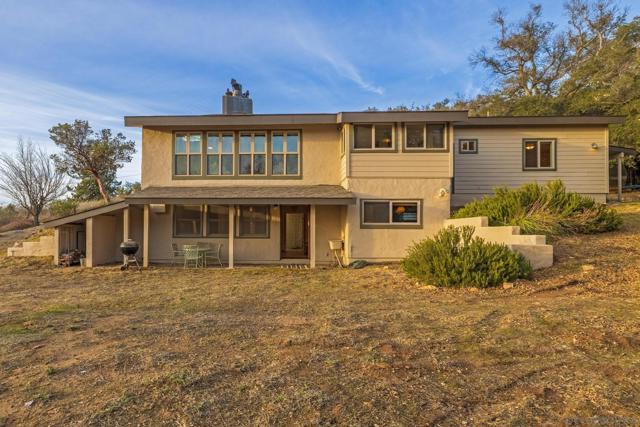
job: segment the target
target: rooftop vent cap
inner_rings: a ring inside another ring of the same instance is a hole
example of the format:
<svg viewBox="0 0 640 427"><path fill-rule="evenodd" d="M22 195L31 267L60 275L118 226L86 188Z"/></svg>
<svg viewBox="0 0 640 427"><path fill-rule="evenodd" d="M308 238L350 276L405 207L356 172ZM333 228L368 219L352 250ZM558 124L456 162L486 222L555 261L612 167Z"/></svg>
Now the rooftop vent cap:
<svg viewBox="0 0 640 427"><path fill-rule="evenodd" d="M249 91L242 92L242 85L238 83L235 79L231 79L231 83L232 89L227 88L226 92L222 98L222 113L225 115L248 115L253 114L253 104Z"/></svg>

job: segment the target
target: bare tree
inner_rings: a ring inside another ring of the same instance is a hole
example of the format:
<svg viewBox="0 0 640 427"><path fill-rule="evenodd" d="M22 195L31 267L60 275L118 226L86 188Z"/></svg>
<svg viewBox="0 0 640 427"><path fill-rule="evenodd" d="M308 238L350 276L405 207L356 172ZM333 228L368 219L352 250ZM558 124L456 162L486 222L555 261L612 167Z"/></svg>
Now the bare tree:
<svg viewBox="0 0 640 427"><path fill-rule="evenodd" d="M493 52L489 52L486 48L479 49L470 59L472 65L479 65L487 69L501 80L502 91L506 94L512 96L526 96L551 95L557 88L561 79L566 73L566 60L569 50L566 38L563 34L554 34L556 26L550 22L543 22L541 15L542 9L540 5L533 5L525 18L514 24L507 23L504 11L500 10L494 15L492 20L498 30Z"/></svg>
<svg viewBox="0 0 640 427"><path fill-rule="evenodd" d="M65 174L57 170L53 161L46 152L29 141L25 142L19 137L16 151L14 155L4 153L0 154L0 191L28 212L33 219L34 225L39 225L40 216L43 210L49 203L63 195L66 191L67 180Z"/></svg>

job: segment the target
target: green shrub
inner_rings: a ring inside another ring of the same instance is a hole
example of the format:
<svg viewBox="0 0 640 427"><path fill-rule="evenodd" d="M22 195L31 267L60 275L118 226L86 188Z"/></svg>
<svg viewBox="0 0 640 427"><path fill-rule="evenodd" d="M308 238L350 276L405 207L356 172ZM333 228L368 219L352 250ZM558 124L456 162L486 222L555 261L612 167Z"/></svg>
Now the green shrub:
<svg viewBox="0 0 640 427"><path fill-rule="evenodd" d="M480 238L473 237L474 227L466 226L458 228L451 226L440 231L432 238L428 238L413 245L402 262L402 266L407 275L417 279L424 283L444 287L473 287L484 288L494 286L520 278L528 278L531 273L531 267L529 263L522 255L511 250L504 245L487 242Z"/></svg>
<svg viewBox="0 0 640 427"><path fill-rule="evenodd" d="M49 206L49 210L54 217L62 217L74 214L76 213L78 207L78 203L75 199L70 198L66 199L61 199L53 201Z"/></svg>
<svg viewBox="0 0 640 427"><path fill-rule="evenodd" d="M494 195L470 202L454 214L453 218L461 218L481 216L489 217L489 225L514 225L520 226L522 234L542 234L553 236L568 234L589 234L615 230L620 227L622 222L620 217L614 210L603 204L598 203L591 198L572 192L568 192L560 180L550 182L543 186L533 183L525 185L517 189L497 188Z"/></svg>

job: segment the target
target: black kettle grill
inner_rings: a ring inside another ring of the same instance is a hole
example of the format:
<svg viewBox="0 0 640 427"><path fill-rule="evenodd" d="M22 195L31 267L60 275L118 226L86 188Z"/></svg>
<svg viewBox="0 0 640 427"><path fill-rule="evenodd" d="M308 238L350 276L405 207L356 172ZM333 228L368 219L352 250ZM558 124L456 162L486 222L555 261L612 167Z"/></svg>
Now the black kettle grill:
<svg viewBox="0 0 640 427"><path fill-rule="evenodd" d="M129 240L123 241L120 245L120 249L125 258L123 265L121 266L121 270L125 270L129 268L129 263L133 261L139 270L140 266L137 259L136 254L139 249L139 244L135 241L131 239L127 239Z"/></svg>

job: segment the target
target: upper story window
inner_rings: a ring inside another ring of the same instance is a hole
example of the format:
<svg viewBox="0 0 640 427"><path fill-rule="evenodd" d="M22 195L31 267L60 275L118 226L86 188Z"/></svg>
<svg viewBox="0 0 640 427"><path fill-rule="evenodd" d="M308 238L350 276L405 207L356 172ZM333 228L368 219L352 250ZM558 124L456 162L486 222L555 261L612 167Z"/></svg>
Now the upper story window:
<svg viewBox="0 0 640 427"><path fill-rule="evenodd" d="M462 154L474 154L478 153L478 140L476 139L461 139L458 141L459 149L459 153Z"/></svg>
<svg viewBox="0 0 640 427"><path fill-rule="evenodd" d="M210 133L207 134L207 154L206 171L207 175L233 175L234 171L234 163L233 159L234 151L234 138L233 133Z"/></svg>
<svg viewBox="0 0 640 427"><path fill-rule="evenodd" d="M272 133L271 142L271 175L299 175L300 167L300 134L296 131L280 131Z"/></svg>
<svg viewBox="0 0 640 427"><path fill-rule="evenodd" d="M175 137L174 156L174 163L175 175L201 175L202 161L202 135L199 133L177 133Z"/></svg>
<svg viewBox="0 0 640 427"><path fill-rule="evenodd" d="M239 146L239 175L266 175L266 133L242 133L240 133Z"/></svg>
<svg viewBox="0 0 640 427"><path fill-rule="evenodd" d="M394 150L394 139L393 124L358 124L354 126L354 150Z"/></svg>
<svg viewBox="0 0 640 427"><path fill-rule="evenodd" d="M445 124L433 123L411 123L405 125L405 150L446 150L446 128Z"/></svg>
<svg viewBox="0 0 640 427"><path fill-rule="evenodd" d="M556 170L556 139L525 139L523 142L523 170Z"/></svg>

